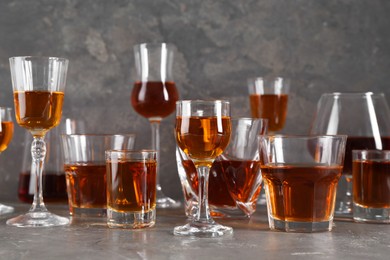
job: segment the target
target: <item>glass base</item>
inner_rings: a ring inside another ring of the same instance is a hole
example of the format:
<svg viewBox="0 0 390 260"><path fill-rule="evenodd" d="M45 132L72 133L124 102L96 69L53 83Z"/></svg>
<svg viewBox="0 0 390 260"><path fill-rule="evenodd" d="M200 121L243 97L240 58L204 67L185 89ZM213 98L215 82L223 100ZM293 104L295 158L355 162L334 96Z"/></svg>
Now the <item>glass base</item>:
<svg viewBox="0 0 390 260"><path fill-rule="evenodd" d="M276 230L288 232L300 232L305 233L316 232L331 231L332 229L333 223L333 219L332 219L328 221L316 222L308 222L284 221L276 219L269 217L269 226L271 230Z"/></svg>
<svg viewBox="0 0 390 260"><path fill-rule="evenodd" d="M107 215L106 210L105 208L83 208L73 207L71 208L70 209L70 215L76 217L104 217Z"/></svg>
<svg viewBox="0 0 390 260"><path fill-rule="evenodd" d="M372 208L362 207L362 206L355 203L354 202L353 209L353 217L354 221L358 222L379 223L390 223L390 208Z"/></svg>
<svg viewBox="0 0 390 260"><path fill-rule="evenodd" d="M0 204L0 215L8 214L13 212L14 210L14 208L13 207L2 204Z"/></svg>
<svg viewBox="0 0 390 260"><path fill-rule="evenodd" d="M157 187L156 202L156 207L159 208L177 208L181 206L181 205L180 201L176 201L164 195L162 191L161 190L161 186L159 190Z"/></svg>
<svg viewBox="0 0 390 260"><path fill-rule="evenodd" d="M28 212L28 213L16 217L11 219L7 220L7 225L21 227L44 227L61 226L68 225L69 223L69 219L64 217L58 216L49 212Z"/></svg>
<svg viewBox="0 0 390 260"><path fill-rule="evenodd" d="M182 226L178 226L174 228L173 234L176 235L185 236L206 237L212 238L213 237L220 237L226 235L232 234L234 230L230 227L214 223L210 224L192 222Z"/></svg>
<svg viewBox="0 0 390 260"><path fill-rule="evenodd" d="M136 229L148 227L151 227L155 225L156 217L156 210L154 209L148 211L140 212L119 212L109 208L107 210L107 223L108 227L113 228L129 228Z"/></svg>

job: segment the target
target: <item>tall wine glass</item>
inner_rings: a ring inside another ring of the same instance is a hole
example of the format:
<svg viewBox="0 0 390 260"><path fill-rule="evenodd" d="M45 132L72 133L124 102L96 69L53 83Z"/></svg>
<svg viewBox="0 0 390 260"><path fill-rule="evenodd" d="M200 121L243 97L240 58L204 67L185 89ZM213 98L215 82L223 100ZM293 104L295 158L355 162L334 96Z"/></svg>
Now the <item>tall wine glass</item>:
<svg viewBox="0 0 390 260"><path fill-rule="evenodd" d="M11 108L1 107L0 108L0 153L1 153L6 150L8 146L12 139L14 130L14 125L12 121L11 110ZM0 203L0 215L1 215L13 212L15 208Z"/></svg>
<svg viewBox="0 0 390 260"><path fill-rule="evenodd" d="M160 183L160 141L159 128L161 120L175 111L175 103L178 99L178 92L172 75L173 49L172 45L165 43L160 43L156 44L150 43L143 43L138 45L134 46L135 61L137 72L137 77L134 84L131 95L131 104L137 113L148 119L151 125L152 135L152 149L157 151L157 183L156 204L157 208L167 208L180 206L180 202L174 200L164 195Z"/></svg>
<svg viewBox="0 0 390 260"><path fill-rule="evenodd" d="M47 210L43 201L42 182L42 174L46 152L46 145L44 139L46 133L52 128L56 127L60 122L66 82L66 78L68 63L68 59L53 57L37 57L27 56L25 57L13 57L9 59L11 71L15 109L16 119L18 124L29 131L33 136L33 140L31 149L32 159L32 164L31 175L36 177L34 192L33 204L27 213L8 220L6 224L21 227L42 227L68 225L69 219L51 213Z"/></svg>
<svg viewBox="0 0 390 260"><path fill-rule="evenodd" d="M290 82L288 79L280 77L259 77L248 79L248 88L249 94L251 115L255 118L263 118L268 119L268 130L269 134L272 134L283 129L286 120L288 99L288 95L290 86Z"/></svg>
<svg viewBox="0 0 390 260"><path fill-rule="evenodd" d="M178 101L176 108L176 123L175 132L177 144L180 148L193 162L197 171L199 184L198 187L198 201L199 201L197 213L190 223L183 226L174 227L174 235L189 235L203 237L217 237L226 234L232 233L232 228L217 224L211 217L208 202L208 191L209 173L213 162L217 156L221 155L229 143L231 132L230 107L229 102L220 100L214 101L189 100L185 101Z"/></svg>
<svg viewBox="0 0 390 260"><path fill-rule="evenodd" d="M346 144L346 148L343 172L343 177L346 179L347 187L342 197L337 203L335 210L335 216L350 216L352 212L352 191L351 187L352 175L352 150L357 149L377 149L379 150L390 149L390 110L384 95L380 93L364 92L366 93L326 93L321 96L318 102L316 112L310 130L310 134L319 135L319 134L334 135L338 134L348 135Z"/></svg>

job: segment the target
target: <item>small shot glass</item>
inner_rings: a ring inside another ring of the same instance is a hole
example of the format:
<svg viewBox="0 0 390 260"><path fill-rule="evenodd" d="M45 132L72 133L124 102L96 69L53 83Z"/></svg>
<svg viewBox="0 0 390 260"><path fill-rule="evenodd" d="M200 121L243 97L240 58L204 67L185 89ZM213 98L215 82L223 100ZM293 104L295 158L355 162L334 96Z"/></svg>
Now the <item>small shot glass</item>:
<svg viewBox="0 0 390 260"><path fill-rule="evenodd" d="M390 150L352 150L352 157L353 195L353 217L354 221L359 222L384 223L390 223Z"/></svg>
<svg viewBox="0 0 390 260"><path fill-rule="evenodd" d="M107 188L107 225L111 228L131 228L136 229L154 226L156 219L156 181L157 159L157 151L153 150L143 150L139 151L125 150L106 150Z"/></svg>

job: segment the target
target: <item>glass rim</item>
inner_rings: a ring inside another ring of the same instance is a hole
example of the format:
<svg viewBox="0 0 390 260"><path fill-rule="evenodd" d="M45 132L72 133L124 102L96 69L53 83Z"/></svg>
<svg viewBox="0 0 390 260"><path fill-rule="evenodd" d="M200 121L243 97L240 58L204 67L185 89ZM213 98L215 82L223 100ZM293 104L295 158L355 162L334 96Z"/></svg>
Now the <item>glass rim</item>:
<svg viewBox="0 0 390 260"><path fill-rule="evenodd" d="M247 78L248 83L249 82L252 82L258 80L263 80L267 81L271 80L274 81L277 79L282 79L284 81L290 81L290 78L286 77L278 76L254 76L256 77L251 77Z"/></svg>
<svg viewBox="0 0 390 260"><path fill-rule="evenodd" d="M385 154L390 153L390 150L383 150L367 149L354 149L353 148L352 153L359 154Z"/></svg>
<svg viewBox="0 0 390 260"><path fill-rule="evenodd" d="M198 104L202 104L213 103L218 104L216 103L225 104L229 104L231 103L227 100L218 99L216 100L204 100L197 99L193 100L180 100L176 101L176 104L191 104L189 103Z"/></svg>
<svg viewBox="0 0 390 260"><path fill-rule="evenodd" d="M280 134L274 135L260 134L260 138L261 137L265 139L271 138L276 139L274 138L283 139L307 139L324 138L339 139L337 138L347 139L348 135L339 134L337 135L286 135Z"/></svg>
<svg viewBox="0 0 390 260"><path fill-rule="evenodd" d="M63 133L59 135L64 136L74 137L79 136L91 136L98 137L115 136L134 136L135 138L136 134L134 133L127 133L123 134L119 133L115 134L109 134L101 133L103 134L86 133L77 133L69 134Z"/></svg>
<svg viewBox="0 0 390 260"><path fill-rule="evenodd" d="M61 57L47 56L14 56L9 58L10 62L12 60L18 60L16 59L25 60L29 59L40 60L55 60L62 61L66 62L70 60L69 59Z"/></svg>
<svg viewBox="0 0 390 260"><path fill-rule="evenodd" d="M162 46L166 45L165 46L170 48L174 46L172 43L164 42L144 42L136 44L135 44L133 48L138 48L142 46L151 47L158 47Z"/></svg>
<svg viewBox="0 0 390 260"><path fill-rule="evenodd" d="M375 97L380 96L384 96L384 94L383 92L379 92L375 93L371 91L366 91L368 92L337 92L325 93L321 94L321 97L329 97L327 96L336 97L346 97L344 98L360 96L364 97L371 96Z"/></svg>
<svg viewBox="0 0 390 260"><path fill-rule="evenodd" d="M105 150L105 154L110 154L114 153L127 154L157 154L158 152L157 150L149 149L134 150L128 149L107 149L109 150Z"/></svg>
<svg viewBox="0 0 390 260"><path fill-rule="evenodd" d="M10 107L4 107L0 106L0 109L3 110L3 109L6 110L12 111L12 108Z"/></svg>

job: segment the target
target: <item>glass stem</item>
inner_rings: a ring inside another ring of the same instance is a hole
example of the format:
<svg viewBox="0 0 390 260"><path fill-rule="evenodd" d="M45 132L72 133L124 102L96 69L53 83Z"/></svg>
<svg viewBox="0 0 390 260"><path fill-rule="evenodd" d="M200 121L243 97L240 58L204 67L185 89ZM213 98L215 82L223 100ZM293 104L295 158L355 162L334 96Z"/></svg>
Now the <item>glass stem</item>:
<svg viewBox="0 0 390 260"><path fill-rule="evenodd" d="M34 137L31 148L32 160L32 166L31 173L33 174L30 176L36 178L34 190L34 196L32 205L29 212L46 212L47 210L43 201L42 182L42 174L44 165L44 161L46 153L46 144L44 140L44 136L39 137Z"/></svg>
<svg viewBox="0 0 390 260"><path fill-rule="evenodd" d="M157 156L156 160L157 160L156 180L157 186L156 184L157 193L157 197L161 197L159 195L159 193L162 193L162 190L160 184L160 138L159 128L160 126L160 121L156 120L151 120L150 122L151 126L152 136L152 149L157 151Z"/></svg>
<svg viewBox="0 0 390 260"><path fill-rule="evenodd" d="M194 220L197 222L208 223L213 222L210 214L208 200L208 190L209 176L210 168L207 166L197 166L198 182L199 183L198 190L198 210Z"/></svg>

